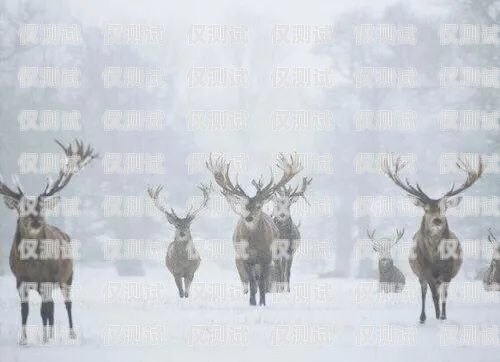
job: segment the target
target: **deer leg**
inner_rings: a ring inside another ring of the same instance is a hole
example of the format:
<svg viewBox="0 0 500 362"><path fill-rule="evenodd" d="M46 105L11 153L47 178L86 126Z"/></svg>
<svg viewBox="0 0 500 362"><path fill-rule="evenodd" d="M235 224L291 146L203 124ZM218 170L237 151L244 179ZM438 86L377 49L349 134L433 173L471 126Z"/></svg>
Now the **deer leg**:
<svg viewBox="0 0 500 362"><path fill-rule="evenodd" d="M422 301L421 305L422 305L420 317L420 323L424 323L426 319L425 308L425 302L427 291L427 282L422 280L420 280L421 290L421 295Z"/></svg>
<svg viewBox="0 0 500 362"><path fill-rule="evenodd" d="M26 324L29 312L29 290L30 289L26 288L26 283L18 281L17 282L17 287L20 298L21 303L21 315L22 327L20 339L19 343L24 346L27 342Z"/></svg>
<svg viewBox="0 0 500 362"><path fill-rule="evenodd" d="M447 295L448 283L445 282L440 285L439 290L440 300L442 304L441 305L441 313L440 318L441 320L445 320L447 319L446 314L446 305Z"/></svg>
<svg viewBox="0 0 500 362"><path fill-rule="evenodd" d="M183 284L182 277L179 275L174 275L175 282L177 286L180 298L183 298L184 296Z"/></svg>
<svg viewBox="0 0 500 362"><path fill-rule="evenodd" d="M54 311L54 303L52 297L53 283L48 282L44 282L39 285L38 291L41 296L42 300L41 305L41 314L43 325L43 342L46 343L49 339L53 337Z"/></svg>
<svg viewBox="0 0 500 362"><path fill-rule="evenodd" d="M433 283L429 283L430 289L431 289L432 297L434 305L436 317L436 319L439 319L440 318L440 314L439 297L438 288L434 282Z"/></svg>
<svg viewBox="0 0 500 362"><path fill-rule="evenodd" d="M245 263L245 267L247 275L249 282L250 290L250 294L249 301L250 305L256 305L256 300L255 298L257 289L257 285L255 277L254 268L255 270L255 265L249 263Z"/></svg>
<svg viewBox="0 0 500 362"><path fill-rule="evenodd" d="M187 299L188 298L190 289L190 287L194 278L194 274L191 274L184 277L184 284L185 286L184 295Z"/></svg>
<svg viewBox="0 0 500 362"><path fill-rule="evenodd" d="M75 333L73 328L72 309L71 290L72 284L72 280L73 276L71 274L71 276L67 283L62 283L60 286L61 290L64 300L65 306L67 313L69 325L69 338L72 339L76 339L76 333Z"/></svg>
<svg viewBox="0 0 500 362"><path fill-rule="evenodd" d="M291 269L293 258L290 254L290 256L288 260L287 259L286 280L286 286L287 292L290 292L290 285Z"/></svg>
<svg viewBox="0 0 500 362"><path fill-rule="evenodd" d="M259 279L259 305L261 305L265 306L266 304L265 296L267 289L268 278L269 270L269 264L261 264L261 271Z"/></svg>

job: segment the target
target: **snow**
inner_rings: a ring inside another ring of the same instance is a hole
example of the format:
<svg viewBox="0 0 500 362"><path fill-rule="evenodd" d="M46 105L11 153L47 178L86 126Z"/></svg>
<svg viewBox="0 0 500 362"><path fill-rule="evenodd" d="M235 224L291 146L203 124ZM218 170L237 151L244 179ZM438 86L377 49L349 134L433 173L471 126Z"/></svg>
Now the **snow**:
<svg viewBox="0 0 500 362"><path fill-rule="evenodd" d="M212 261L201 261L189 299L180 299L172 277L160 263L147 265L145 277L120 277L110 265L99 268L79 265L76 270L73 304L77 340L67 340L67 319L60 293L55 293L55 314L56 336L54 341L44 346L41 342L39 296L32 292L31 299L27 347L18 345L18 334L20 330L20 313L14 278L9 274L0 277L2 319L0 326L0 361L33 361L43 354L45 361L157 361L232 360L343 361L367 359L371 361L419 361L428 360L451 361L498 361L498 326L500 322L499 293L485 293L480 282L457 278L450 286L447 321L435 320L429 292L427 303L427 323L419 325L420 291L413 276L407 276L408 281L403 294L378 294L376 283L370 280L325 278L292 272L292 292L288 294L268 294L267 307L249 307L247 295L242 295L235 269L222 268Z"/></svg>

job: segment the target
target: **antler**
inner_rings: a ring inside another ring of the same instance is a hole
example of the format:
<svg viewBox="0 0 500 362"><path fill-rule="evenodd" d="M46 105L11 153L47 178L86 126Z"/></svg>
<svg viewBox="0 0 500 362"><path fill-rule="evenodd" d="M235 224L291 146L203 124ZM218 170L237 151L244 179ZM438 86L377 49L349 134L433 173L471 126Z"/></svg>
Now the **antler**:
<svg viewBox="0 0 500 362"><path fill-rule="evenodd" d="M202 191L203 195L203 200L201 204L197 209L193 210L192 209L192 205L186 216L187 219L193 220L199 212L207 206L209 199L210 194L213 190L212 185L210 182L208 186L202 183L197 187Z"/></svg>
<svg viewBox="0 0 500 362"><path fill-rule="evenodd" d="M404 236L405 230L406 229L398 230L400 229L396 229L396 234L395 239L392 245L390 246L392 247L398 243L402 238Z"/></svg>
<svg viewBox="0 0 500 362"><path fill-rule="evenodd" d="M283 171L281 179L275 184L271 171L271 177L269 182L266 186L262 186L262 181L257 182L253 181L254 186L256 186L257 190L256 197L261 200L265 200L272 196L276 192L285 186L296 174L300 172L303 168L296 156L294 159L294 155L291 155L287 158L283 153L279 153L276 166Z"/></svg>
<svg viewBox="0 0 500 362"><path fill-rule="evenodd" d="M463 160L459 158L456 164L459 169L467 173L467 177L464 183L456 189L454 183L450 190L442 197L448 197L457 195L471 186L481 177L483 172L484 166L482 162L481 157L479 157L479 164L477 170L473 170L470 166L468 162Z"/></svg>
<svg viewBox="0 0 500 362"><path fill-rule="evenodd" d="M380 247L379 243L375 240L375 235L376 229L374 229L370 232L371 231L367 229L366 233L367 233L368 238L370 239L372 243L372 247L374 251L378 252L380 248Z"/></svg>
<svg viewBox="0 0 500 362"><path fill-rule="evenodd" d="M492 229L490 227L488 230L488 239L490 242L490 243L494 245L494 244L498 244L498 242L496 238L493 233Z"/></svg>
<svg viewBox="0 0 500 362"><path fill-rule="evenodd" d="M159 185L155 187L148 187L148 193L153 202L156 207L168 217L178 219L178 217L175 212L173 208L172 207L170 211L168 211L166 207L162 204L163 200L164 199L160 200L160 194L163 189L163 185Z"/></svg>
<svg viewBox="0 0 500 362"><path fill-rule="evenodd" d="M229 175L230 162L226 162L222 156L219 156L214 162L212 159L212 154L210 154L209 159L206 163L206 166L213 175L216 182L222 189L222 194L225 196L233 195L249 199L249 197L244 191L239 184L236 176L236 186L231 181Z"/></svg>
<svg viewBox="0 0 500 362"><path fill-rule="evenodd" d="M305 192L307 188L311 183L312 182L312 178L303 177L301 187L299 191L299 185L297 185L293 190L291 186L286 186L282 188L283 192L283 195L288 196L289 198L298 197L302 197L308 204L308 201L305 195Z"/></svg>
<svg viewBox="0 0 500 362"><path fill-rule="evenodd" d="M385 158L382 167L383 171L394 183L405 191L406 191L408 195L413 197L425 203L432 201L423 191L420 187L418 183L414 186L411 185L407 178L403 183L398 174L406 165L406 163L402 163L399 156L394 163L393 161L393 171L389 165L387 158Z"/></svg>
<svg viewBox="0 0 500 362"><path fill-rule="evenodd" d="M0 194L11 198L16 200L20 200L24 193L17 178L13 177L12 177L14 185L16 186L18 192L14 191L5 184L3 179L1 175L0 176Z"/></svg>
<svg viewBox="0 0 500 362"><path fill-rule="evenodd" d="M46 187L40 196L44 197L51 196L63 189L67 185L74 175L78 173L88 164L94 159L99 157L99 154L95 153L93 148L89 145L85 147L82 141L75 140L75 147L74 151L71 144L67 147L57 140L54 141L63 149L66 158L64 164L59 172L57 179L53 181L48 177Z"/></svg>

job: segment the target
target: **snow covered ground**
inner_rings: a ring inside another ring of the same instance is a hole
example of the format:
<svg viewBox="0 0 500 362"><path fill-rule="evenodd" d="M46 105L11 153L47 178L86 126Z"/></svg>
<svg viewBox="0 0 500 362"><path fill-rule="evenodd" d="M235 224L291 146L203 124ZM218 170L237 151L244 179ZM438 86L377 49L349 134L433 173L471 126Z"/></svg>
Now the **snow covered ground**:
<svg viewBox="0 0 500 362"><path fill-rule="evenodd" d="M68 340L66 313L58 291L56 295L56 339L48 345L40 344L39 296L32 293L27 346L18 346L20 314L13 276L9 274L0 277L0 306L2 313L0 328L0 361L34 361L43 356L43 361L182 361L201 360L205 361L228 360L248 361L261 360L314 361L344 361L365 359L375 361L498 361L500 310L499 293L484 293L481 283L458 280L451 285L447 321L436 321L428 294L427 323L421 326L417 321L419 313L419 290L410 276L404 293L399 295L380 295L373 281L352 279L321 279L314 275L293 275L292 294L268 294L268 307L250 307L246 296L241 294L235 270L220 269L215 263L202 262L189 299L179 299L172 278L161 265L147 267L145 277L120 277L112 267L101 268L79 267L76 272L73 308L78 340Z"/></svg>

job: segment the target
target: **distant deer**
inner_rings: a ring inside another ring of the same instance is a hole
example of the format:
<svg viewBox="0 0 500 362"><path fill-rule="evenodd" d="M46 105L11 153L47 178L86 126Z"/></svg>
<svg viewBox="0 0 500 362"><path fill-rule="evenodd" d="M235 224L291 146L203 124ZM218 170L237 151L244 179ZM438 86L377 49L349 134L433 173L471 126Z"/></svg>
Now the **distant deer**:
<svg viewBox="0 0 500 362"><path fill-rule="evenodd" d="M484 274L483 279L483 285L485 290L490 291L500 291L500 244L495 237L491 229L489 229L488 239L494 248L493 253L492 259L490 265Z"/></svg>
<svg viewBox="0 0 500 362"><path fill-rule="evenodd" d="M446 320L446 308L447 294L449 283L457 274L461 267L463 259L463 252L459 241L455 234L450 231L445 214L448 208L457 206L461 200L461 196L454 197L470 187L481 177L483 170L483 165L480 158L478 169L473 171L466 162L459 159L457 167L468 174L465 182L456 189L454 184L450 190L438 199L432 199L426 195L418 184L412 186L408 180L402 181L397 173L406 165L398 158L390 168L387 158L382 166L385 173L398 187L402 188L413 201L415 205L423 208L424 214L419 230L414 236L409 260L411 268L418 278L421 285L422 303L420 322L424 323L426 319L425 308L425 299L427 291L427 285L430 287L434 304L437 319Z"/></svg>
<svg viewBox="0 0 500 362"><path fill-rule="evenodd" d="M199 212L207 206L211 189L211 185L207 186L200 183L199 189L203 192L203 200L200 206L194 210L191 208L184 218L178 217L172 208L168 211L163 200L161 200L160 195L163 187L159 186L155 188L148 188L148 193L154 204L166 217L168 222L175 227L175 234L174 241L169 244L166 257L166 264L167 268L172 274L178 289L180 298L188 298L191 284L193 280L194 275L200 264L201 259L192 240L190 229L191 224L195 219Z"/></svg>
<svg viewBox="0 0 500 362"><path fill-rule="evenodd" d="M270 268L273 256L271 250L273 242L279 238L279 232L272 218L261 210L263 205L270 200L275 192L286 185L302 168L296 159L291 155L289 159L280 153L277 166L284 172L281 179L275 183L271 174L270 181L264 186L263 181L251 181L256 190L254 197L249 197L238 183L234 185L229 176L230 163L219 157L215 162L210 158L205 165L213 175L223 194L233 210L240 218L233 235L233 241L236 251L236 265L241 280L243 284L244 292L248 292L248 285L250 289L249 301L250 305L256 305L255 295L259 289L259 305L265 305L265 296L268 286Z"/></svg>
<svg viewBox="0 0 500 362"><path fill-rule="evenodd" d="M26 326L29 310L29 290L36 290L41 296L41 314L43 326L43 341L46 342L53 337L54 313L54 304L52 296L52 290L59 285L64 298L69 322L69 337L73 339L76 335L73 329L72 312L71 289L73 278L73 262L70 237L58 228L47 223L45 217L45 212L55 207L59 201L59 196L54 195L64 188L77 173L98 156L90 146L86 147L78 139L74 148L71 144L66 147L56 139L56 143L64 150L65 160L55 182L48 178L45 189L40 195L33 197L25 195L17 179L14 179L16 187L15 191L9 188L0 177L0 191L8 208L16 210L18 215L17 226L10 253L10 267L16 279L16 284L21 301L21 312L22 328L20 340L20 344L27 344Z"/></svg>
<svg viewBox="0 0 500 362"><path fill-rule="evenodd" d="M293 257L299 245L301 236L298 226L293 221L291 215L291 207L301 196L307 201L305 194L306 190L313 180L310 178L304 177L301 185L294 188L287 186L280 188L273 197L273 219L279 231L279 241L284 244L278 246L278 252L280 257L275 259L273 263L276 287L277 291L290 291L290 279Z"/></svg>
<svg viewBox="0 0 500 362"><path fill-rule="evenodd" d="M373 249L379 256L378 266L379 274L379 292L393 292L398 293L402 291L405 285L405 278L403 274L394 264L391 254L391 250L401 239L404 234L404 229L402 230L396 230L396 235L392 240L387 238L385 239L375 239L375 234L376 230L370 231L367 230L367 237L371 240Z"/></svg>

